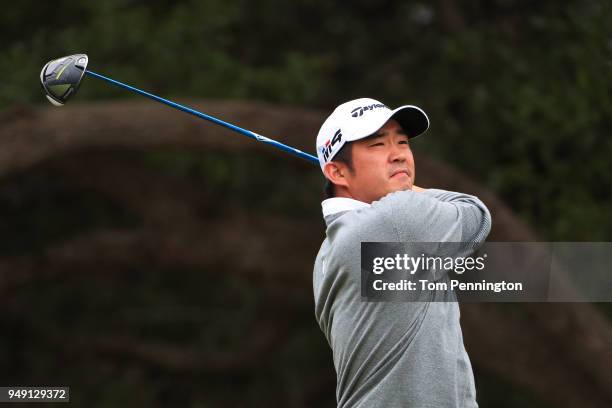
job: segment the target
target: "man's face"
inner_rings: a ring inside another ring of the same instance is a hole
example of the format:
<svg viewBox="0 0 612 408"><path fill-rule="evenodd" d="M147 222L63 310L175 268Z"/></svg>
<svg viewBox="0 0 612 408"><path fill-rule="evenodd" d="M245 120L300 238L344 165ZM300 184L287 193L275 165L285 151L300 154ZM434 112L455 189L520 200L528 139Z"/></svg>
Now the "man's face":
<svg viewBox="0 0 612 408"><path fill-rule="evenodd" d="M353 166L354 171L346 173L347 189L353 198L365 202L370 203L379 199L390 193L395 191L412 189L415 176L415 169L413 155L408 142L408 137L397 121L391 119L371 137L353 142L352 150Z"/></svg>

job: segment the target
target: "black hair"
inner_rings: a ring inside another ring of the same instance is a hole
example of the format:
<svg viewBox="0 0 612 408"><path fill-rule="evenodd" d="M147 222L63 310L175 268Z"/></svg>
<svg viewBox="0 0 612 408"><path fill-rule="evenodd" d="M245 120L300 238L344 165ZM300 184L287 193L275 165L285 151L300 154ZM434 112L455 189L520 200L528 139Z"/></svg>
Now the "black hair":
<svg viewBox="0 0 612 408"><path fill-rule="evenodd" d="M346 142L344 145L333 158L332 161L344 163L348 167L349 171L354 172L352 153L352 142ZM325 198L331 198L335 197L335 186L329 179L325 178L324 192Z"/></svg>

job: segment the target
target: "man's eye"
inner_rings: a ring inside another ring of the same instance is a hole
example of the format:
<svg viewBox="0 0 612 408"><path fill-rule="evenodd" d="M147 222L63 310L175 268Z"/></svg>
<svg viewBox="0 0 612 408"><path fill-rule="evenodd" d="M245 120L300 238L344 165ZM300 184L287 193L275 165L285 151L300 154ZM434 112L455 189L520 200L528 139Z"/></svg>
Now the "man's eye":
<svg viewBox="0 0 612 408"><path fill-rule="evenodd" d="M370 147L377 146L383 146L383 143L379 143L381 142L370 145Z"/></svg>
<svg viewBox="0 0 612 408"><path fill-rule="evenodd" d="M398 142L401 144L408 144L408 141L407 140L403 140L403 141Z"/></svg>

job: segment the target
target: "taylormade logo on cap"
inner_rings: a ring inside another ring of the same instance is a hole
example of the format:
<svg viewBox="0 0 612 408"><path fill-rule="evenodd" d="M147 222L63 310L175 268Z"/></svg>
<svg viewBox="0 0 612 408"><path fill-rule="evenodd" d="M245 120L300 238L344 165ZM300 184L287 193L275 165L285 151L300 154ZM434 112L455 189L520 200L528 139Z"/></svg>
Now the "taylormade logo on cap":
<svg viewBox="0 0 612 408"><path fill-rule="evenodd" d="M389 109L386 105L379 103L375 103L377 104L367 105L369 106L358 107L352 110L351 112L351 116L354 117L362 116L364 112L365 111L378 108L384 108Z"/></svg>
<svg viewBox="0 0 612 408"><path fill-rule="evenodd" d="M415 137L425 132L429 126L429 119L423 110L413 105L406 105L393 110L377 100L369 98L360 98L339 105L325 121L319 131L316 141L316 149L321 169L323 170L325 164L332 160L345 143L358 140L372 135L382 127L388 120L393 118L399 123L410 138Z"/></svg>

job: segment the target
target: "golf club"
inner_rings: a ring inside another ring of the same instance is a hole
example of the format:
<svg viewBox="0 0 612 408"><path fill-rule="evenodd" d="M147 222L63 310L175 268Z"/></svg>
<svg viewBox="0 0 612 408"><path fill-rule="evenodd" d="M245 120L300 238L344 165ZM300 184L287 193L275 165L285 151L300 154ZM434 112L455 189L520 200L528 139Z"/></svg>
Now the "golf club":
<svg viewBox="0 0 612 408"><path fill-rule="evenodd" d="M69 56L56 59L49 62L42 68L40 75L41 84L49 101L56 106L63 106L77 91L85 74L105 81L117 86L139 94L187 113L229 129L258 141L263 142L307 160L315 164L319 163L318 158L300 150L224 121L191 108L128 85L87 69L88 59L87 54L74 54Z"/></svg>

